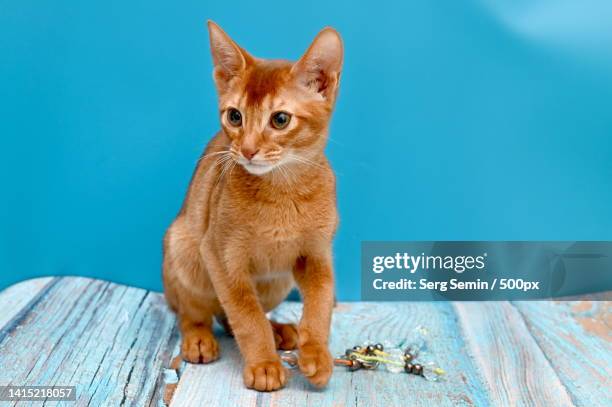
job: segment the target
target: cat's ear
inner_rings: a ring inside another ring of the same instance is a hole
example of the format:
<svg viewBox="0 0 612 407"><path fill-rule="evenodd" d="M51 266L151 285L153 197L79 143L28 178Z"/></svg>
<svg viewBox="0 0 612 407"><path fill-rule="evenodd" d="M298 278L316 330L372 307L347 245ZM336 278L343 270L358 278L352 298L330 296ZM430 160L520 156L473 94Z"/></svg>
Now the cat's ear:
<svg viewBox="0 0 612 407"><path fill-rule="evenodd" d="M338 32L332 28L328 27L322 30L316 37L304 55L296 62L292 68L292 73L301 85L305 86L311 90L320 94L324 97L333 101L339 84L339 79L342 67L343 59L343 46L341 38Z"/></svg>
<svg viewBox="0 0 612 407"><path fill-rule="evenodd" d="M247 64L252 57L235 43L217 24L209 19L208 24L212 57L213 58L214 70L213 76L220 91L224 90L231 79L241 74L246 68Z"/></svg>

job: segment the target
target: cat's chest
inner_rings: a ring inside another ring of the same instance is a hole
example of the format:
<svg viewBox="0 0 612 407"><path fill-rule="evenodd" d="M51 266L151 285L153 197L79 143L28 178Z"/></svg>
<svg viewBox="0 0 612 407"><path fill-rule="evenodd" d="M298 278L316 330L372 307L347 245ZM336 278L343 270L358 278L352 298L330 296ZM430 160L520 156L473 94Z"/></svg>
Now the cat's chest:
<svg viewBox="0 0 612 407"><path fill-rule="evenodd" d="M294 224L280 223L266 222L266 224L259 225L252 229L252 242L256 250L263 254L273 255L286 252L293 253L297 253L304 239L306 232L300 225Z"/></svg>
<svg viewBox="0 0 612 407"><path fill-rule="evenodd" d="M256 257L284 257L291 258L293 262L300 254L305 243L323 235L331 235L336 224L335 209L332 199L324 199L322 193L305 198L286 196L267 196L263 199L241 199L239 205L235 195L231 195L221 206L221 213L217 216L219 231L230 237L228 241L240 241L241 247L249 247Z"/></svg>
<svg viewBox="0 0 612 407"><path fill-rule="evenodd" d="M253 252L255 258L266 259L276 259L278 264L273 268L290 266L298 256L305 238L307 238L309 231L303 217L295 207L291 206L281 208L277 206L271 210L259 209L257 220L251 224L250 232ZM269 260L273 262L276 260Z"/></svg>
<svg viewBox="0 0 612 407"><path fill-rule="evenodd" d="M252 220L250 224L253 233L261 240L273 243L280 244L297 239L305 233L308 233L308 221L311 211L307 204L293 200L280 200L273 203L259 204L255 204L247 209Z"/></svg>
<svg viewBox="0 0 612 407"><path fill-rule="evenodd" d="M290 270L299 256L303 245L304 237L303 232L293 227L283 227L271 224L267 227L258 227L252 236L251 244L249 245L251 253L249 255L258 271L267 271Z"/></svg>

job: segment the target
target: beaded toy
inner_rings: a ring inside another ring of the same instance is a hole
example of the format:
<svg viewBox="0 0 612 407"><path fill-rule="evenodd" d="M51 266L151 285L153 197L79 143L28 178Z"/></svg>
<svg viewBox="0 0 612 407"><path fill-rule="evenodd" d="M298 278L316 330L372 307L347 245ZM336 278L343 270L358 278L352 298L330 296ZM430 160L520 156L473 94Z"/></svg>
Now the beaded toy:
<svg viewBox="0 0 612 407"><path fill-rule="evenodd" d="M380 342L375 344L367 344L363 346L356 346L351 349L347 349L344 355L333 360L335 364L341 366L346 366L351 371L362 369L366 369L370 370L378 368L382 364L385 366L386 370L392 373L398 373L403 372L423 377L427 380L432 381L439 381L445 373L443 369L437 366L435 362L424 357L425 353L423 353L419 356L419 349L412 346L408 347L403 351L398 348L392 348L386 351L384 347ZM416 363L417 355L420 363Z"/></svg>
<svg viewBox="0 0 612 407"><path fill-rule="evenodd" d="M426 343L423 337L426 333L425 328L419 327L415 330L419 335L402 350L402 344L396 347L388 346L386 350L382 343L366 343L360 346L358 345L346 350L344 354L334 359L334 364L338 366L346 366L351 372L362 369L371 370L377 369L382 363L386 370L392 373L406 373L423 377L429 381L440 381L446 373L431 359L426 351ZM297 356L295 352L287 351L280 356L291 368L297 365Z"/></svg>

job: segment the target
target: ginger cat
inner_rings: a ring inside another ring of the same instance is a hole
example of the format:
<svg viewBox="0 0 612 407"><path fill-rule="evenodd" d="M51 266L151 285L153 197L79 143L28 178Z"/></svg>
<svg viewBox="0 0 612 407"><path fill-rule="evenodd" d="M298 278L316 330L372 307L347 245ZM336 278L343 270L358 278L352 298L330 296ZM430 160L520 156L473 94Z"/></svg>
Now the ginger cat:
<svg viewBox="0 0 612 407"><path fill-rule="evenodd" d="M299 61L265 60L254 57L241 48L215 23L208 22L214 68L214 78L218 92L221 130L209 143L196 168L181 211L166 233L164 240L163 278L167 301L178 316L182 338L182 357L191 363L208 363L218 358L219 350L212 331L213 316L235 336L244 360L243 378L246 386L261 391L277 390L285 384L288 375L275 349L299 349L299 370L316 386L326 386L332 372L332 359L328 349L328 340L334 297L334 282L332 264L332 242L338 221L336 208L335 177L324 154L329 123L337 93L343 57L343 46L339 34L329 27L322 30ZM265 314L284 300L296 282L303 299L303 315L297 327L268 320Z"/></svg>

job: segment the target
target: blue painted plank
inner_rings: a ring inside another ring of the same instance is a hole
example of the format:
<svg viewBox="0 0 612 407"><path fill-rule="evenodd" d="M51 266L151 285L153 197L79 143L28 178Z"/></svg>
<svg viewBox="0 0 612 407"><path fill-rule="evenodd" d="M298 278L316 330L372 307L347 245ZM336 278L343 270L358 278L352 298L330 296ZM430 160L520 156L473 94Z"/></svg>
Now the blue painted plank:
<svg viewBox="0 0 612 407"><path fill-rule="evenodd" d="M517 310L509 302L458 302L453 305L457 311L467 345L463 352L469 352L474 359L488 386L489 394L494 405L509 406L573 406L571 398L536 342L534 341Z"/></svg>
<svg viewBox="0 0 612 407"><path fill-rule="evenodd" d="M514 302L515 306L523 317L531 334L542 350L570 395L574 404L580 406L612 406L612 302L606 301L541 301L536 302Z"/></svg>

